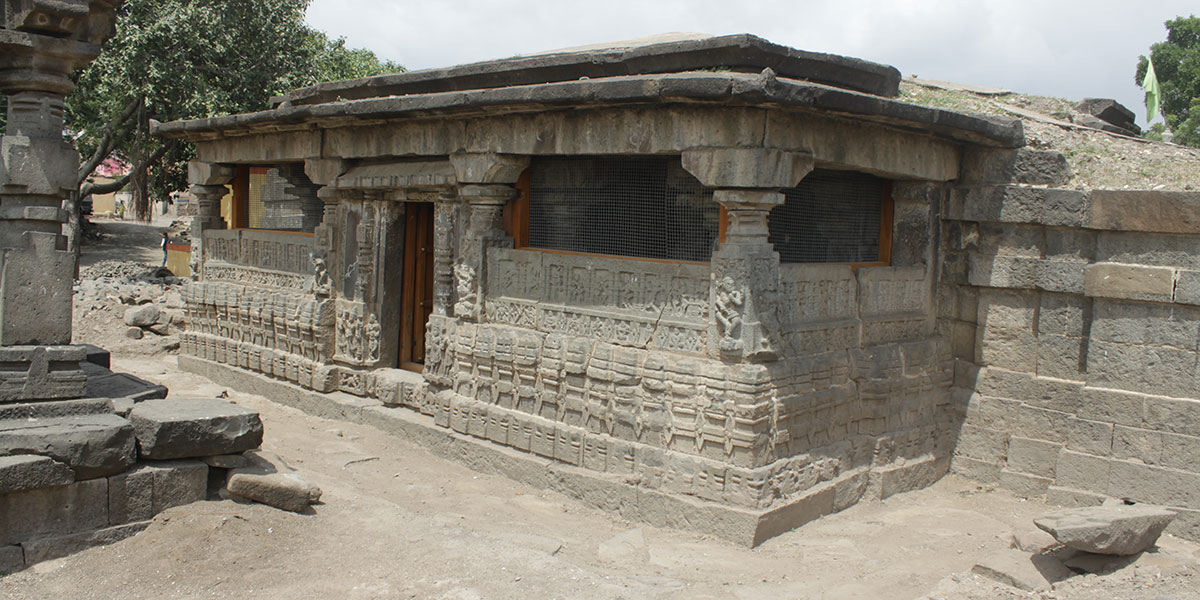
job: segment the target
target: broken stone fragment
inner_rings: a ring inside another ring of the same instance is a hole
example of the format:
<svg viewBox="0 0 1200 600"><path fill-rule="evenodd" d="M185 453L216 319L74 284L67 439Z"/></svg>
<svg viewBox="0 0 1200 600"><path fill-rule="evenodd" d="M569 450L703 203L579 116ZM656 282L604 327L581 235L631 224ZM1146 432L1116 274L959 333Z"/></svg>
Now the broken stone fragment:
<svg viewBox="0 0 1200 600"><path fill-rule="evenodd" d="M282 509L301 513L311 504L319 500L322 493L320 489L308 483L295 473L276 473L258 474L238 469L232 472L227 482L227 488L231 494Z"/></svg>
<svg viewBox="0 0 1200 600"><path fill-rule="evenodd" d="M157 323L160 317L160 311L158 307L152 304L147 304L125 310L124 321L126 325L140 327L148 327Z"/></svg>
<svg viewBox="0 0 1200 600"><path fill-rule="evenodd" d="M22 418L0 420L0 456L36 454L50 457L69 466L74 473L76 481L108 476L126 470L135 463L136 453L134 429L127 420L109 412L105 414L68 414L26 419Z"/></svg>
<svg viewBox="0 0 1200 600"><path fill-rule="evenodd" d="M1175 512L1156 506L1138 504L1134 505L1105 505L1062 510L1034 520L1036 526L1054 536L1060 543L1075 549L1099 554L1130 555L1143 551L1152 546L1166 527L1176 516Z"/></svg>
<svg viewBox="0 0 1200 600"><path fill-rule="evenodd" d="M140 402L130 412L130 419L134 426L142 456L155 460L210 456L236 453L257 447L262 441L263 427L258 413L223 400L211 398L170 398Z"/></svg>

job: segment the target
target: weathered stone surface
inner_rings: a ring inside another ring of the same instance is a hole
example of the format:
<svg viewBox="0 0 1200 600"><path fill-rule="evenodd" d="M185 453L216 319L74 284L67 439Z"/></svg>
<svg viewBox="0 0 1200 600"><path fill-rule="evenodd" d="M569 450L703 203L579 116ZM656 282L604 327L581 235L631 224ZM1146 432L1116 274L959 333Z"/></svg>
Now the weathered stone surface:
<svg viewBox="0 0 1200 600"><path fill-rule="evenodd" d="M1035 553L1039 553L1048 548L1057 544L1057 542L1054 537L1043 531L1035 529L1023 529L1012 532L1012 537L1010 541L1010 547L1024 552Z"/></svg>
<svg viewBox="0 0 1200 600"><path fill-rule="evenodd" d="M0 494L73 483L74 475L69 466L45 456L29 455L17 455L15 456L0 456Z"/></svg>
<svg viewBox="0 0 1200 600"><path fill-rule="evenodd" d="M682 153L682 166L706 186L720 188L793 188L814 168L812 155L765 148L720 148L712 149L689 150Z"/></svg>
<svg viewBox="0 0 1200 600"><path fill-rule="evenodd" d="M207 490L208 466L199 460L171 460L169 461L155 461L145 464L153 475L153 513L157 514L169 508L205 499Z"/></svg>
<svg viewBox="0 0 1200 600"><path fill-rule="evenodd" d="M1008 149L974 148L964 152L961 180L965 183L1007 184L1012 183L1059 186L1068 182L1072 176L1070 165L1062 154L1057 152L1033 150L1028 148Z"/></svg>
<svg viewBox="0 0 1200 600"><path fill-rule="evenodd" d="M87 385L87 397L92 398L128 399L134 402L140 402L145 400L166 398L168 391L166 387L134 376L126 373L115 373L104 367L88 362L83 362L83 369L88 378Z"/></svg>
<svg viewBox="0 0 1200 600"><path fill-rule="evenodd" d="M1156 267L1110 263L1095 263L1085 268L1085 295L1094 297L1172 302L1175 285L1174 278L1175 270L1167 267Z"/></svg>
<svg viewBox="0 0 1200 600"><path fill-rule="evenodd" d="M154 459L186 458L235 453L254 448L261 444L263 429L258 413L219 399L198 398L148 400L137 404L129 414L136 432L142 457Z"/></svg>
<svg viewBox="0 0 1200 600"><path fill-rule="evenodd" d="M211 467L226 469L234 469L249 466L250 462L243 454L229 454L223 455L206 456L201 459L203 462Z"/></svg>
<svg viewBox="0 0 1200 600"><path fill-rule="evenodd" d="M1140 129L1136 124L1134 113L1114 99L1104 98L1085 98L1076 104L1075 109L1081 112L1090 115L1127 132L1132 135L1140 134Z"/></svg>
<svg viewBox="0 0 1200 600"><path fill-rule="evenodd" d="M22 548L18 545L0 545L0 576L14 573L24 568L24 554Z"/></svg>
<svg viewBox="0 0 1200 600"><path fill-rule="evenodd" d="M1100 554L1127 555L1135 554L1152 546L1162 532L1176 516L1174 512L1159 507L1147 505L1110 505L1067 509L1033 520L1036 526L1054 536L1059 542L1076 549Z"/></svg>
<svg viewBox="0 0 1200 600"><path fill-rule="evenodd" d="M144 337L144 333L142 329L138 327L128 327L125 332L125 336L128 338L138 340L136 339L141 339Z"/></svg>
<svg viewBox="0 0 1200 600"><path fill-rule="evenodd" d="M127 469L136 460L134 428L128 421L112 413L74 415L42 418L34 420L0 420L0 455L33 454L47 456L70 466L78 480L107 476Z"/></svg>
<svg viewBox="0 0 1200 600"><path fill-rule="evenodd" d="M141 306L133 307L126 310L124 314L124 321L126 325L141 327L148 327L157 323L160 317L161 313L160 309L154 304L147 304Z"/></svg>
<svg viewBox="0 0 1200 600"><path fill-rule="evenodd" d="M226 487L234 495L285 510L296 512L303 512L314 502L319 501L321 494L320 489L308 483L295 473L257 473L235 469L229 476Z"/></svg>
<svg viewBox="0 0 1200 600"><path fill-rule="evenodd" d="M117 525L150 519L155 514L154 505L154 470L146 465L139 465L131 470L109 477L108 498L110 525Z"/></svg>
<svg viewBox="0 0 1200 600"><path fill-rule="evenodd" d="M1195 234L1200 233L1200 193L1194 192L1139 191L1129 190L1098 190L1088 193L1091 202L1087 222L1089 228L1101 230L1155 232L1162 233Z"/></svg>
<svg viewBox="0 0 1200 600"><path fill-rule="evenodd" d="M69 484L0 495L0 523L5 524L0 529L0 545L17 543L46 536L90 531L108 526L107 479L101 478Z"/></svg>
<svg viewBox="0 0 1200 600"><path fill-rule="evenodd" d="M32 540L20 544L24 551L26 566L31 566L36 563L61 557L93 547L117 542L139 533L149 526L150 520L104 528L98 530Z"/></svg>

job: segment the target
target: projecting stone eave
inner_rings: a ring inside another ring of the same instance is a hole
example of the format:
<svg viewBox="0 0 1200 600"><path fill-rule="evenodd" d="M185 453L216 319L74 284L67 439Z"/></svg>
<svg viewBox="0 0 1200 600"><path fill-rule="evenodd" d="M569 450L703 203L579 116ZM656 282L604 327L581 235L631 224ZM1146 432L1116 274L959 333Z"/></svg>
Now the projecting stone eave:
<svg viewBox="0 0 1200 600"><path fill-rule="evenodd" d="M851 57L804 51L776 44L748 33L722 36L697 36L690 40L659 36L584 48L568 49L460 65L321 84L296 90L274 99L272 104L312 105L341 100L486 89L634 75L677 73L702 70L755 73L769 67L781 77L802 79L854 91L889 97L898 96L901 73L894 67Z"/></svg>
<svg viewBox="0 0 1200 600"><path fill-rule="evenodd" d="M698 72L611 77L542 84L352 100L313 105L287 106L251 113L157 124L151 130L157 136L193 141L255 134L261 132L343 127L390 120L453 116L459 117L578 108L613 107L627 105L686 104L695 103L813 110L841 118L879 123L965 143L1012 148L1024 146L1023 128L1019 119L1001 118L937 109L804 81L775 77L770 70L759 74Z"/></svg>

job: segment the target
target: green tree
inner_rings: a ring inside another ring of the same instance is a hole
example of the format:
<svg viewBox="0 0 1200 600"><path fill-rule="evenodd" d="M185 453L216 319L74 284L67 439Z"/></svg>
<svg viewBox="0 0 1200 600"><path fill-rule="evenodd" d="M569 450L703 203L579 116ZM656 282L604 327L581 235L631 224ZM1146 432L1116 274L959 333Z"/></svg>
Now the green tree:
<svg viewBox="0 0 1200 600"><path fill-rule="evenodd" d="M148 219L150 192L162 195L186 186L186 162L193 156L191 147L149 136L150 120L167 121L268 109L270 96L324 81L353 78L404 70L398 64L381 61L369 50L347 49L343 39L333 40L303 23L309 0L126 0L119 9L116 32L97 59L76 77L77 88L67 99L68 127L76 133L76 143L84 159L78 174L81 195L115 191L134 181L135 215ZM99 164L114 153L135 164L129 177L108 185L93 186L86 181Z"/></svg>
<svg viewBox="0 0 1200 600"><path fill-rule="evenodd" d="M1166 41L1153 44L1150 50L1150 57L1153 61L1161 92L1161 110L1167 125L1175 135L1174 142L1194 146L1200 146L1200 18L1194 16L1178 17L1164 23L1168 33ZM1140 86L1147 71L1147 57L1140 55L1135 74L1135 82Z"/></svg>

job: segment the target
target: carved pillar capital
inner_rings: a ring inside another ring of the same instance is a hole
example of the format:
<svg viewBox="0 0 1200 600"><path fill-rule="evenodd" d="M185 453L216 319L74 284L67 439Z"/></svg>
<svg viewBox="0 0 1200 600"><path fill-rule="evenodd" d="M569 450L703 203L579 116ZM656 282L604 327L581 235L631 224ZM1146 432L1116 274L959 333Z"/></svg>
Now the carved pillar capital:
<svg viewBox="0 0 1200 600"><path fill-rule="evenodd" d="M450 155L450 161L454 169L457 181L461 184L511 184L516 182L522 173L528 166L530 156L492 153L457 153Z"/></svg>
<svg viewBox="0 0 1200 600"><path fill-rule="evenodd" d="M761 189L765 190L795 187L813 168L812 154L768 148L702 148L685 150L682 154L682 166L706 186L718 188Z"/></svg>

